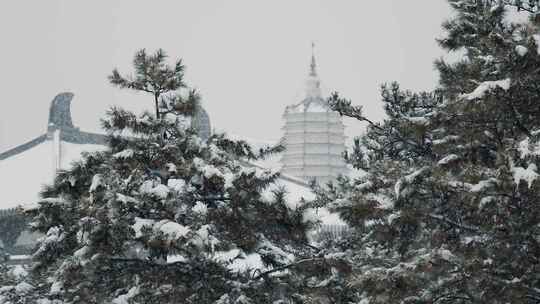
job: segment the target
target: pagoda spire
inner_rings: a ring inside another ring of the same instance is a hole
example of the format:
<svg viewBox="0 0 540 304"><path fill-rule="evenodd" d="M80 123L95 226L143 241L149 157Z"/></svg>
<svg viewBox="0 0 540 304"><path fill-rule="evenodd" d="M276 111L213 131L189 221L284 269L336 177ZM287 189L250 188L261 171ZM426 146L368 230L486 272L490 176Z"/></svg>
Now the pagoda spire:
<svg viewBox="0 0 540 304"><path fill-rule="evenodd" d="M314 51L315 47L315 43L313 41L311 45L312 47L312 52L310 68L310 76L317 76L316 67L315 53Z"/></svg>
<svg viewBox="0 0 540 304"><path fill-rule="evenodd" d="M309 98L321 98L321 93L320 82L319 77L316 70L317 66L315 58L315 54L314 50L315 46L314 42L312 42L312 54L311 59L310 70L308 78L306 84L306 97Z"/></svg>

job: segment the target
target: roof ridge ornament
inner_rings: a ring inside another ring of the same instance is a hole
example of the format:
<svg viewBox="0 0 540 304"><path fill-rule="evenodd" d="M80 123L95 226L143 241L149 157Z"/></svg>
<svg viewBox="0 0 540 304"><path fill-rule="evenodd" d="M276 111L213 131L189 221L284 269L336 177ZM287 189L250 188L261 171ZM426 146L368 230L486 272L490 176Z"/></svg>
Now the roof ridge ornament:
<svg viewBox="0 0 540 304"><path fill-rule="evenodd" d="M74 94L70 92L64 92L56 95L51 102L50 106L48 124L48 129L49 131L57 129L73 129L74 127L72 120L71 113L71 102L74 96Z"/></svg>

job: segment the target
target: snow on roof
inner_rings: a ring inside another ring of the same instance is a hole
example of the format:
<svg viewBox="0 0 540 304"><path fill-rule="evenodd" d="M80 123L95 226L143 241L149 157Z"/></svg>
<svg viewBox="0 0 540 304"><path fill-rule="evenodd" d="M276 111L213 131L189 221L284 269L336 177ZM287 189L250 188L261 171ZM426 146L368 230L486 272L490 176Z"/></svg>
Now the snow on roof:
<svg viewBox="0 0 540 304"><path fill-rule="evenodd" d="M7 209L16 207L22 205L35 203L39 198L39 193L45 185L53 182L54 172L55 154L52 140L47 140L42 143L28 150L8 158L0 161L0 209ZM61 168L67 169L73 161L78 159L83 151L91 152L105 149L106 146L86 144L77 144L62 142L61 147Z"/></svg>

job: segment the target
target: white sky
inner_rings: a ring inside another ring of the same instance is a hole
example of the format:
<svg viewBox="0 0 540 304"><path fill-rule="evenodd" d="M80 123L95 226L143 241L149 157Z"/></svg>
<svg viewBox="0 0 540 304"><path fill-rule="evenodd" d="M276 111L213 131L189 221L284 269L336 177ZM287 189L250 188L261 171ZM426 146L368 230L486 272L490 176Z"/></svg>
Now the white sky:
<svg viewBox="0 0 540 304"><path fill-rule="evenodd" d="M433 60L443 55L433 38L441 35L441 24L451 13L445 0L385 1L259 0L137 1L54 1L2 0L0 8L0 151L24 142L45 132L50 101L58 92L69 91L75 93L72 108L74 123L83 130L98 131L100 118L110 105L117 105L138 111L152 108L151 97L119 90L107 84L107 76L115 66L122 72L131 72L131 61L136 50L146 48L150 51L163 47L172 58L183 58L187 68L186 78L189 84L199 89L214 128L252 138L276 140L281 137L282 115L285 106L301 99L309 64L312 39L316 44L316 54L323 86L329 91L336 90L356 103L364 105L367 115L376 120L383 118L378 88L381 83L397 80L406 88L414 90L430 90L437 84L437 75L433 68ZM360 125L348 120L347 136L353 136L361 131Z"/></svg>

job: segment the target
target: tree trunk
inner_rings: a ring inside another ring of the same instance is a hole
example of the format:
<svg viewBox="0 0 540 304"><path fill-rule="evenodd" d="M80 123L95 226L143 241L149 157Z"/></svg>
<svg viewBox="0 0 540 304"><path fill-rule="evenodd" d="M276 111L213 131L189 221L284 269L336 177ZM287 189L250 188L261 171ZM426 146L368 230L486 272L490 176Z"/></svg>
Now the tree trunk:
<svg viewBox="0 0 540 304"><path fill-rule="evenodd" d="M159 105L159 101L158 103L159 98L159 94L157 93L154 94L155 101L155 105L156 119L159 119L160 118Z"/></svg>

